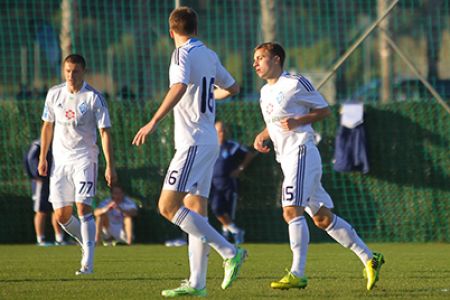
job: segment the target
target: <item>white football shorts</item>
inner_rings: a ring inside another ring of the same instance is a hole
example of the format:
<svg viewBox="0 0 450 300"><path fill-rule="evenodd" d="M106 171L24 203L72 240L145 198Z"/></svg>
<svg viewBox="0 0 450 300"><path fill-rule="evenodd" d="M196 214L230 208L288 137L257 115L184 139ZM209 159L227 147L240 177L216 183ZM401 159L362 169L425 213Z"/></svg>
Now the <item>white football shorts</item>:
<svg viewBox="0 0 450 300"><path fill-rule="evenodd" d="M189 194L201 196L207 198L210 191L214 165L219 153L219 145L198 145L184 148L177 150L170 164L164 181L163 190L169 190L189 193Z"/></svg>
<svg viewBox="0 0 450 300"><path fill-rule="evenodd" d="M309 142L308 144L299 146L297 151L293 151L288 155L283 156L281 160L281 166L284 176L282 188L282 206L302 206L311 217L315 215L322 206L332 209L334 207L332 199L322 186L321 182L322 170L322 165L320 155L316 146Z"/></svg>
<svg viewBox="0 0 450 300"><path fill-rule="evenodd" d="M112 238L113 239L119 242L126 243L127 243L127 236L125 231L124 230L122 225L111 225L111 224L107 227L102 227L102 236L103 240L108 240Z"/></svg>
<svg viewBox="0 0 450 300"><path fill-rule="evenodd" d="M98 167L96 162L85 161L71 164L60 165L53 168L50 177L50 195L49 200L52 204L54 209L61 208L67 206L72 206L73 202L83 203L92 207L92 200L95 195L97 179Z"/></svg>

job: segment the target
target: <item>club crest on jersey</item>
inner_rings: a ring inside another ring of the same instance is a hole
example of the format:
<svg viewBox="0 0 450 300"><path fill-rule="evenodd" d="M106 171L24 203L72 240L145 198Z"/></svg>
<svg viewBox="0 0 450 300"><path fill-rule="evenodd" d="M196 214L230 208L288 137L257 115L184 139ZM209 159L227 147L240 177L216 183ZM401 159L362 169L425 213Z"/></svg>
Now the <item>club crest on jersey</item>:
<svg viewBox="0 0 450 300"><path fill-rule="evenodd" d="M83 103L79 104L78 109L80 111L81 115L84 115L87 111L87 106L85 102L81 102Z"/></svg>
<svg viewBox="0 0 450 300"><path fill-rule="evenodd" d="M275 99L279 105L284 99L284 95L281 91L276 95Z"/></svg>
<svg viewBox="0 0 450 300"><path fill-rule="evenodd" d="M75 117L75 112L73 110L69 109L70 110L66 110L65 115L68 121L69 120L74 119Z"/></svg>

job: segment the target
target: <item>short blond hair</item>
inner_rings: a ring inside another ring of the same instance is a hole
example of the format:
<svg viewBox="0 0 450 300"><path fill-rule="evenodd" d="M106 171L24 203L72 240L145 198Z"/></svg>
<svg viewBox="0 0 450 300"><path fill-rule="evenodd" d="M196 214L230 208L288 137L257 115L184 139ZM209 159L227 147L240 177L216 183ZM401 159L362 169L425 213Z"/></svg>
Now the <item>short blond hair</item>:
<svg viewBox="0 0 450 300"><path fill-rule="evenodd" d="M196 12L192 8L183 6L175 9L172 11L169 17L169 25L170 29L179 34L186 35L196 34L197 30L198 22L198 16Z"/></svg>

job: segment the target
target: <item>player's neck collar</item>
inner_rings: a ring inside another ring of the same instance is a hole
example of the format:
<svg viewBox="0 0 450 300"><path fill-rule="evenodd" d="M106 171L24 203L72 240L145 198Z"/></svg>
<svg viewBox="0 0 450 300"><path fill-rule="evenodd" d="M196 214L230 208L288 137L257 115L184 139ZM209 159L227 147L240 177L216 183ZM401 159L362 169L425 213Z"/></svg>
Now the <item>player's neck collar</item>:
<svg viewBox="0 0 450 300"><path fill-rule="evenodd" d="M87 85L86 81L83 81L82 85L81 85L80 89L73 93L70 91L68 86L66 82L66 85L65 86L67 93L75 95L79 93L84 89L85 89L86 85Z"/></svg>

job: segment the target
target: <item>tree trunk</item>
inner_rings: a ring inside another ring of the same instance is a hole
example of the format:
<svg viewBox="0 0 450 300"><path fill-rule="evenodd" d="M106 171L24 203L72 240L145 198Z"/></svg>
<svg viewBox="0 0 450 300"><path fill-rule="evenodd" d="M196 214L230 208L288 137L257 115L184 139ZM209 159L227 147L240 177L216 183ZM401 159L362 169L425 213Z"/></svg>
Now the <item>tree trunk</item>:
<svg viewBox="0 0 450 300"><path fill-rule="evenodd" d="M60 45L62 57L62 62L68 55L72 53L72 38L71 34L74 32L73 23L75 8L75 2L71 0L61 0L61 27L60 34L59 39L60 37ZM63 73L61 73L62 79L64 79Z"/></svg>
<svg viewBox="0 0 450 300"><path fill-rule="evenodd" d="M261 23L263 38L263 42L271 42L275 41L276 37L276 17L275 4L275 0L260 0L261 16Z"/></svg>
<svg viewBox="0 0 450 300"><path fill-rule="evenodd" d="M386 103L390 100L391 96L391 76L392 56L391 49L386 39L386 33L384 32L389 32L389 15L381 22L379 26L381 30L379 32L379 44L380 74L381 79L380 94L380 100L382 103ZM387 8L387 0L378 0L378 4L377 9L378 16L381 16Z"/></svg>

